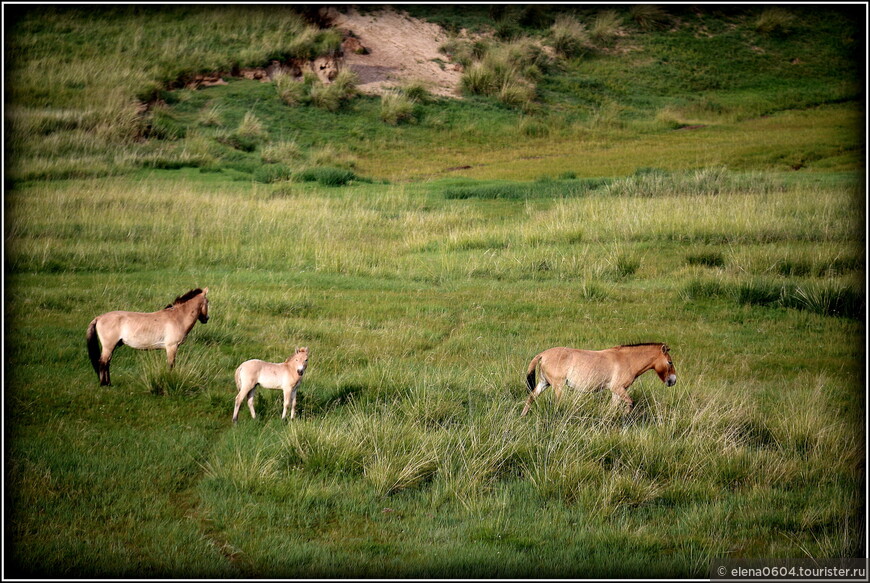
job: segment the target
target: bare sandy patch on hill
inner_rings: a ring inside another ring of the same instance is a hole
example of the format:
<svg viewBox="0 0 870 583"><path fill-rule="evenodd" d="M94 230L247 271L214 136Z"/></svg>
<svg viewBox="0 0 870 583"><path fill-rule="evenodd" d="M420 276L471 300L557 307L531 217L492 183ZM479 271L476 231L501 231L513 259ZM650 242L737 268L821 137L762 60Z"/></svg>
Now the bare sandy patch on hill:
<svg viewBox="0 0 870 583"><path fill-rule="evenodd" d="M332 8L328 14L333 26L343 31L351 40L345 44L342 66L352 70L359 78L358 90L367 94L380 94L409 82L422 82L433 95L458 97L462 67L449 61L438 49L449 40L448 35L440 26L413 18L406 13L390 9L361 15L355 8L349 7L341 13ZM353 49L358 46L355 41L363 46L367 54L360 54Z"/></svg>

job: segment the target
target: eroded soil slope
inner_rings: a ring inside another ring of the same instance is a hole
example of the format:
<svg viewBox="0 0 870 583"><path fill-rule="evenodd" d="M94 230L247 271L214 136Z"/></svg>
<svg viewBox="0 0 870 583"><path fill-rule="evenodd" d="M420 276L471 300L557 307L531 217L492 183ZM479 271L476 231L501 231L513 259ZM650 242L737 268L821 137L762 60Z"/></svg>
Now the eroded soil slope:
<svg viewBox="0 0 870 583"><path fill-rule="evenodd" d="M448 35L440 26L422 21L391 9L364 14L350 7L341 13L332 8L329 17L334 27L345 31L349 39L345 41L343 65L356 73L360 81L358 87L365 94L381 94L390 88L412 81L420 81L427 85L428 90L435 95L458 97L458 88L461 75L461 66L448 62L447 57L438 50L448 39Z"/></svg>

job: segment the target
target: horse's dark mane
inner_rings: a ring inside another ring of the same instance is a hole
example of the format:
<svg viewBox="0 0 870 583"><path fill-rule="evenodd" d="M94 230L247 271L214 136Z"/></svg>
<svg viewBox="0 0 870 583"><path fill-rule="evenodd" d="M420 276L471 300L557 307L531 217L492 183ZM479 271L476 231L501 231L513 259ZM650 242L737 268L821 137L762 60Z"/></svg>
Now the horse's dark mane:
<svg viewBox="0 0 870 583"><path fill-rule="evenodd" d="M631 347L650 346L660 346L664 343L658 342L642 342L644 343L639 343L620 345L614 348L627 348Z"/></svg>
<svg viewBox="0 0 870 583"><path fill-rule="evenodd" d="M177 297L172 303L166 306L166 308L171 308L177 305L184 303L201 294L203 290L201 288L197 288L189 291L182 295Z"/></svg>

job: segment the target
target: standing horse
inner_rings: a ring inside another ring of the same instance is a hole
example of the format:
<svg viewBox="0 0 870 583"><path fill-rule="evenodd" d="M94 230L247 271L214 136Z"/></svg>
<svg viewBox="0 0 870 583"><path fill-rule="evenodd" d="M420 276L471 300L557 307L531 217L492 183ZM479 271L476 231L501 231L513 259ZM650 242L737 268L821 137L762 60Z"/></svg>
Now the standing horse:
<svg viewBox="0 0 870 583"><path fill-rule="evenodd" d="M291 408L290 419L295 418L296 394L308 363L309 351L307 347L297 348L293 356L289 357L282 363L271 363L256 359L245 361L235 370L235 381L239 392L236 397L233 415L233 423L237 422L238 414L242 401L247 399L251 417L255 419L254 400L256 385L270 389L281 389L284 395L282 420L286 418L288 404Z"/></svg>
<svg viewBox="0 0 870 583"><path fill-rule="evenodd" d="M628 387L642 374L653 368L662 381L669 387L676 383L675 369L666 344L658 343L646 343L620 346L598 351L584 350L562 347L546 349L531 360L527 372L527 389L531 392L520 416L526 415L536 397L549 386L553 386L557 401L561 396L564 385L586 392L610 389L613 403L626 402L630 411L634 403L627 393ZM535 387L536 369L540 362L540 380Z"/></svg>
<svg viewBox="0 0 870 583"><path fill-rule="evenodd" d="M125 345L135 349L166 349L169 368L173 368L178 346L184 341L197 319L204 324L208 322L208 287L201 289L194 289L176 298L173 303L160 311L147 313L124 311L112 311L96 317L89 324L86 335L89 357L102 385L110 385L110 362L114 351L118 346Z"/></svg>

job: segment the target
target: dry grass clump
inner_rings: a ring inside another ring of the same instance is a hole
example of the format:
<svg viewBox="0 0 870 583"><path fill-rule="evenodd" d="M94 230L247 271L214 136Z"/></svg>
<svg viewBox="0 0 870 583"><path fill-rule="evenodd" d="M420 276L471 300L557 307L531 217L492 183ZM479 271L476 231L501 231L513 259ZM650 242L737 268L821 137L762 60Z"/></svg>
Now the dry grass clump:
<svg viewBox="0 0 870 583"><path fill-rule="evenodd" d="M755 22L755 30L761 34L771 36L785 36L792 32L795 20L795 16L785 9L778 6L765 9L757 18Z"/></svg>
<svg viewBox="0 0 870 583"><path fill-rule="evenodd" d="M471 63L463 75L461 84L464 91L474 95L485 95L495 97L504 104L528 111L537 94L536 83L541 77L543 72L549 65L550 59L539 45L529 39L522 39L507 43L487 46L481 58Z"/></svg>
<svg viewBox="0 0 870 583"><path fill-rule="evenodd" d="M629 10L629 17L633 20L640 30L647 31L664 30L670 23L670 16L665 10L658 6L650 4L640 4L632 6Z"/></svg>
<svg viewBox="0 0 870 583"><path fill-rule="evenodd" d="M594 21L589 31L589 35L591 39L597 46L604 47L609 47L613 45L621 32L622 19L616 11L608 10L599 14Z"/></svg>
<svg viewBox="0 0 870 583"><path fill-rule="evenodd" d="M572 58L582 56L588 51L588 46L590 42L590 36L586 26L571 15L560 15L551 28L552 46L557 53L566 58Z"/></svg>
<svg viewBox="0 0 870 583"><path fill-rule="evenodd" d="M293 76L286 73L278 73L273 79L277 93L285 104L292 107L312 104L316 107L330 111L337 111L347 102L359 94L357 87L359 81L357 77L352 71L345 69L340 71L332 82L328 83L321 82L315 73L307 70L299 81Z"/></svg>
<svg viewBox="0 0 870 583"><path fill-rule="evenodd" d="M402 123L414 121L414 112L415 100L402 93L394 91L385 94L381 96L381 102L379 114L381 120L390 125L396 126Z"/></svg>

